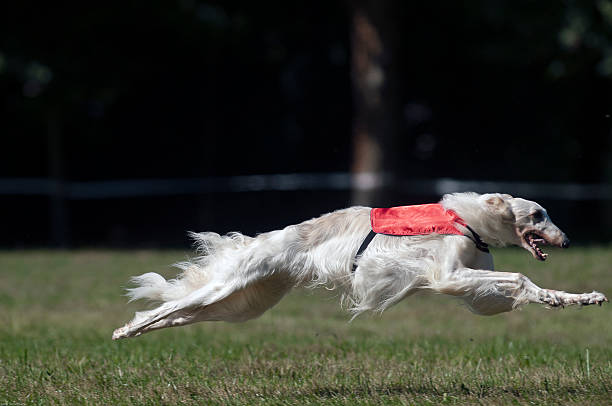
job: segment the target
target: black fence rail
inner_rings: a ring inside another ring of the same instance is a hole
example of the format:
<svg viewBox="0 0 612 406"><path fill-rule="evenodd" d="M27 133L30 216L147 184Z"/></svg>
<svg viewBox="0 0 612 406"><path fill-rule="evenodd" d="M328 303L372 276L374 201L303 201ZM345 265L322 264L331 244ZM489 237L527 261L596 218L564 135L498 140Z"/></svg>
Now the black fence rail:
<svg viewBox="0 0 612 406"><path fill-rule="evenodd" d="M429 179L400 179L382 174L337 172L252 175L202 178L130 179L95 181L61 181L45 178L0 178L0 209L4 214L3 231L0 235L0 246L7 248L41 246L81 247L85 246L146 247L184 246L189 243L185 231L240 231L251 235L279 228L353 204L356 191L371 191L376 198L374 205L385 206L434 202L446 193L468 191L483 192L502 192L538 201L546 207L556 223L564 229L575 242L604 242L612 240L612 184L544 183L474 180L445 178Z"/></svg>

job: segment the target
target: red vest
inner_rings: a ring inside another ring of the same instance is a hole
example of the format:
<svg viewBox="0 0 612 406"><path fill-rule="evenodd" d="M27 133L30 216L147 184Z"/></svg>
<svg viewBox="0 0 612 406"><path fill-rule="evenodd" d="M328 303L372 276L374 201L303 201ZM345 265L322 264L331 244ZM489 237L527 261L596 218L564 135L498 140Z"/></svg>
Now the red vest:
<svg viewBox="0 0 612 406"><path fill-rule="evenodd" d="M428 204L407 206L403 206L388 208L372 208L370 215L372 229L375 233L404 236L405 235L424 235L433 233L442 234L450 234L463 235L463 233L456 228L457 224L464 226L467 224L454 211L445 209L440 203Z"/></svg>
<svg viewBox="0 0 612 406"><path fill-rule="evenodd" d="M471 239L480 251L489 253L488 246L454 211L445 209L440 203L428 204L387 208L371 208L370 217L372 230L367 235L356 253L356 258L363 253L376 234L382 234L399 236L426 235L430 233L464 235L455 225L459 224L467 228L472 235ZM354 260L352 271L356 271L357 265Z"/></svg>

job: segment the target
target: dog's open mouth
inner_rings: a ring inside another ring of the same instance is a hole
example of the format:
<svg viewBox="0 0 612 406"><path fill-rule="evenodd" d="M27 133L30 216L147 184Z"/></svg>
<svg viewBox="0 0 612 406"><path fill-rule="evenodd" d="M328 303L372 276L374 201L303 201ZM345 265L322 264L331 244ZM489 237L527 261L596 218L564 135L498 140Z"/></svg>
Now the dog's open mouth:
<svg viewBox="0 0 612 406"><path fill-rule="evenodd" d="M524 237L526 242L530 248L533 254L538 260L545 261L548 256L549 255L543 252L538 244L545 245L549 244L545 238L534 232L528 232Z"/></svg>

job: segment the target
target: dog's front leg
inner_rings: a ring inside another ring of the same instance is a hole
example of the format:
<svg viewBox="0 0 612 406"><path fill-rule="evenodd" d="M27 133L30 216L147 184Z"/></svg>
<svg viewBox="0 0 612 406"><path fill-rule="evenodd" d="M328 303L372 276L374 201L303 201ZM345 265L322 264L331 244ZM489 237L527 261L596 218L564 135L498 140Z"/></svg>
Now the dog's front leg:
<svg viewBox="0 0 612 406"><path fill-rule="evenodd" d="M523 304L532 303L544 304L553 307L562 307L576 304L583 305L600 304L609 300L601 293L597 292L577 294L568 293L561 291L542 289L525 276L519 273L500 272L463 268L452 271L445 280L441 282L436 290L463 297L469 308L477 314L490 315L510 311Z"/></svg>

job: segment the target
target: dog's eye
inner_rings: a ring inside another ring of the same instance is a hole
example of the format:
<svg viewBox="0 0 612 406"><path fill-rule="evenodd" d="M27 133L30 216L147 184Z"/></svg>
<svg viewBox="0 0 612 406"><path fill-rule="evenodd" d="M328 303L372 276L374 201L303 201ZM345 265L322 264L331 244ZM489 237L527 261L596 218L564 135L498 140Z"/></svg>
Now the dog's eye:
<svg viewBox="0 0 612 406"><path fill-rule="evenodd" d="M544 213L541 211L537 211L531 215L532 218L534 223L538 223L544 220Z"/></svg>

